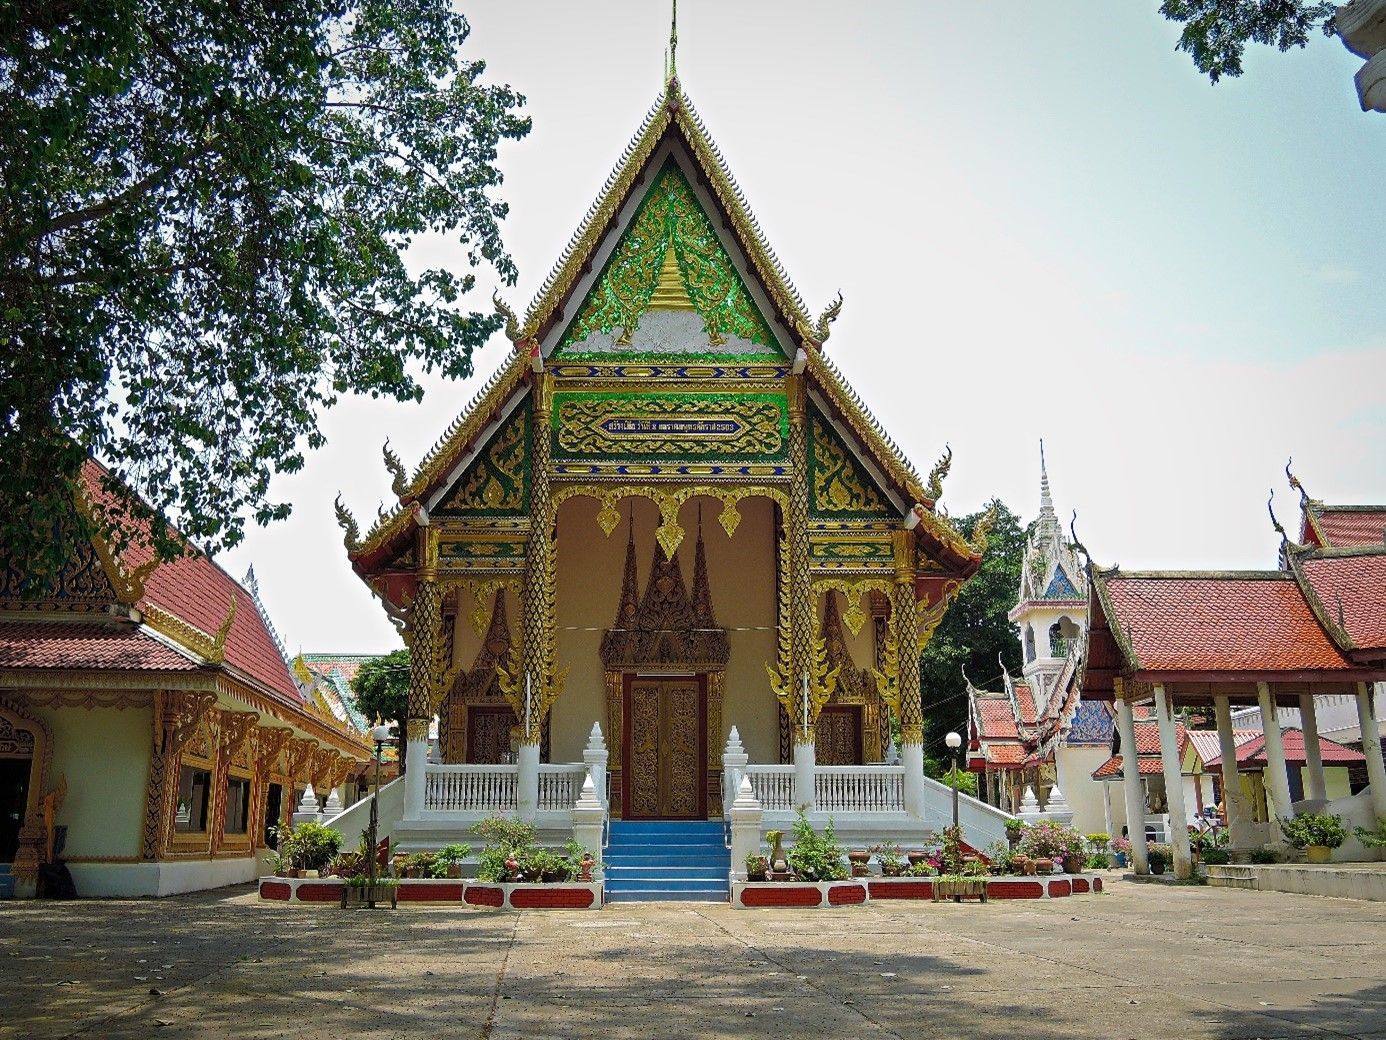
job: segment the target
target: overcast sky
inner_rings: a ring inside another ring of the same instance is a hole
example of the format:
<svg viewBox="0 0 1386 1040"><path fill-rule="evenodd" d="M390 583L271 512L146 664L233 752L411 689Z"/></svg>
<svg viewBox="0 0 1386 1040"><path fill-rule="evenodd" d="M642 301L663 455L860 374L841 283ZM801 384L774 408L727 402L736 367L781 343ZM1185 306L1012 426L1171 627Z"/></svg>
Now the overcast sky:
<svg viewBox="0 0 1386 1040"><path fill-rule="evenodd" d="M815 314L840 289L847 302L826 348L922 473L950 442L956 455L943 503L958 516L997 496L1029 519L1038 507L1038 439L1045 438L1055 502L1100 563L1145 568L1274 566L1277 541L1264 511L1270 486L1287 526L1297 512L1281 471L1289 454L1310 493L1333 502L1386 501L1386 295L1380 287L1386 243L1386 116L1361 113L1351 79L1360 64L1336 39L1315 38L1304 52L1251 51L1243 78L1211 87L1174 48L1179 29L1157 16L1158 0L942 3L683 0L677 57L682 81L743 188L767 236ZM502 295L522 314L659 91L669 9L663 0L494 1L463 4L474 29L466 50L526 96L534 131L502 152L507 241L522 278ZM462 384L431 380L422 405L347 400L324 419L329 444L272 491L295 506L291 520L258 530L220 561L238 577L253 562L273 621L292 651L384 651L399 644L391 626L347 565L331 504L338 489L367 529L390 490L379 447L387 435L410 471L510 347L500 337L475 357L477 377ZM457 246L432 241L419 248L420 261L462 264Z"/></svg>

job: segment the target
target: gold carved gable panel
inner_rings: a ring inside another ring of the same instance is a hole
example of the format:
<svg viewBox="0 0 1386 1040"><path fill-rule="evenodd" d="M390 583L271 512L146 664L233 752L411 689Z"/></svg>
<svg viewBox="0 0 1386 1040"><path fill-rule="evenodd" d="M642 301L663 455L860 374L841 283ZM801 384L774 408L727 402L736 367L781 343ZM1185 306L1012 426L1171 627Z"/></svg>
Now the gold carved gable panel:
<svg viewBox="0 0 1386 1040"><path fill-rule="evenodd" d="M836 518L883 518L892 516L893 512L887 498L864 467L821 414L813 409L808 426L810 511L812 515Z"/></svg>
<svg viewBox="0 0 1386 1040"><path fill-rule="evenodd" d="M436 516L481 517L515 517L527 515L528 508L531 447L531 406L527 399L515 409L479 455L468 467L434 511Z"/></svg>

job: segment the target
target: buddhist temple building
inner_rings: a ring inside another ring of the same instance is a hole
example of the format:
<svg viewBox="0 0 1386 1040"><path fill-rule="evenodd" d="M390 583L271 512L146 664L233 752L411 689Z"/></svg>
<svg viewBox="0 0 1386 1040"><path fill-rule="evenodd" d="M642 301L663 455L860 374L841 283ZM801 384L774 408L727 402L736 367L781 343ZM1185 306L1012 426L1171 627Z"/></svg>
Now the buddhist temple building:
<svg viewBox="0 0 1386 1040"><path fill-rule="evenodd" d="M758 791L775 804L813 806L830 769L884 769L895 719L902 744L879 807L924 814L919 654L951 602L981 563L987 525L970 544L936 509L949 456L922 479L829 358L826 346L841 299L812 316L785 273L671 66L668 81L523 320L498 301L514 351L411 474L387 452L399 500L364 536L340 509L350 562L409 640L413 661L401 838L436 836L471 812L510 811L561 827L592 755L604 756L606 789L597 793L615 819L721 819L728 803L721 769L733 727ZM440 762L427 762L427 730L436 715Z"/></svg>
<svg viewBox="0 0 1386 1040"><path fill-rule="evenodd" d="M1386 540L1382 536L1382 507L1326 507L1306 494L1298 480L1290 480L1301 495L1301 542L1294 542L1275 520L1282 537L1279 566L1271 570L1135 572L1089 566L1089 649L1079 674L1084 698L1115 703L1120 748L1139 748L1135 711L1147 705L1156 720L1168 816L1175 821L1190 817L1183 790L1176 710L1183 707L1215 710L1220 748L1217 760L1232 846L1243 849L1281 842L1273 821L1306 809L1339 813L1350 826L1373 827L1386 816L1386 779L1373 696L1373 685L1386 680ZM1368 786L1354 794L1330 788L1317 723L1318 700L1351 698L1357 708ZM1232 723L1232 705L1256 705L1265 724L1260 749L1270 819L1261 827L1240 773L1246 761ZM1125 756L1121 764L1127 820L1143 819L1147 810L1138 754ZM1171 826L1176 873L1187 875L1190 867L1187 831ZM1297 745L1305 762L1303 792L1297 798L1291 782L1289 750ZM1297 708L1303 731L1293 739L1282 730L1279 709ZM1335 857L1361 856L1365 850L1351 836ZM1139 841L1133 849L1138 870L1145 871L1145 848Z"/></svg>
<svg viewBox="0 0 1386 1040"><path fill-rule="evenodd" d="M1101 786L1093 782L1091 772L1106 759L1113 734L1113 715L1109 704L1082 699L1075 675L1085 647L1087 616L1087 572L1065 535L1057 517L1041 443L1040 512L1026 546L1016 604L1007 615L1017 627L1022 649L1022 674L1015 678L1003 669L1001 690L979 690L968 680L969 768L980 774L983 799L1011 813L1020 813L1027 789L1043 811L1048 809L1055 787L1065 817L1071 812L1073 825L1087 834L1106 830L1108 820Z"/></svg>
<svg viewBox="0 0 1386 1040"><path fill-rule="evenodd" d="M59 528L69 553L61 571L41 586L0 547L0 883L18 896L34 895L42 877L59 894L68 880L81 896L153 896L248 881L263 872L259 854L274 842L273 827L287 823L299 796L310 784L324 792L339 790L364 765L370 750L358 731L306 697L260 604L252 574L242 586L199 551L162 564L138 537L119 553L102 537L85 538L77 516L105 493L103 467L88 461L74 493L73 512Z"/></svg>

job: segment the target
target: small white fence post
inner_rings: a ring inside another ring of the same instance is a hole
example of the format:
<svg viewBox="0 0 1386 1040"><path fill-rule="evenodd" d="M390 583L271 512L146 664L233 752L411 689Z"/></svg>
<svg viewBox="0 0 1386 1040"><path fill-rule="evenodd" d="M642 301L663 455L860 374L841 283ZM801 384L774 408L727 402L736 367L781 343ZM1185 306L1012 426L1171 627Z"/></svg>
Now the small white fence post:
<svg viewBox="0 0 1386 1040"><path fill-rule="evenodd" d="M608 807L606 773L609 755L599 722L594 722L583 756L597 798L604 809Z"/></svg>
<svg viewBox="0 0 1386 1040"><path fill-rule="evenodd" d="M736 799L731 805L731 865L730 876L732 881L743 881L747 880L746 861L749 855L759 853L761 849L762 808L753 791L749 777L743 775L738 786Z"/></svg>
<svg viewBox="0 0 1386 1040"><path fill-rule="evenodd" d="M572 810L573 826L573 835L576 842L585 849L591 852L594 858L600 861L603 830L606 812L596 794L596 788L589 772L584 780L582 791ZM599 866L593 869L593 881L600 881L603 877Z"/></svg>
<svg viewBox="0 0 1386 1040"><path fill-rule="evenodd" d="M724 817L730 818L733 803L737 797L748 761L748 756L741 741L737 727L733 724L722 757L723 776L722 781Z"/></svg>

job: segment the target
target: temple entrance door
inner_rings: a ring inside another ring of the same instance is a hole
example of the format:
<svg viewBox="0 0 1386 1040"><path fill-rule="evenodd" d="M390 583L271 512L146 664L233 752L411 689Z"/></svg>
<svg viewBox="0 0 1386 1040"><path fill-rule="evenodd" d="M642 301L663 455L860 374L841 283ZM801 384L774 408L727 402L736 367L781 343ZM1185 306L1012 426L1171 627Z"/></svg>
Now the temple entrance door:
<svg viewBox="0 0 1386 1040"><path fill-rule="evenodd" d="M467 709L467 729L466 760L467 764L496 764L506 761L511 751L511 729L518 724L514 711L507 705L491 706L470 705Z"/></svg>
<svg viewBox="0 0 1386 1040"><path fill-rule="evenodd" d="M24 823L32 765L32 758L0 758L0 862L8 863L13 861L18 848L19 832Z"/></svg>
<svg viewBox="0 0 1386 1040"><path fill-rule="evenodd" d="M815 729L815 751L817 764L832 766L864 764L864 749L862 727L862 707L854 705L828 705L821 710Z"/></svg>
<svg viewBox="0 0 1386 1040"><path fill-rule="evenodd" d="M706 799L705 748L706 744L706 676L654 677L625 676L624 732L623 815L625 819L706 819Z"/></svg>

